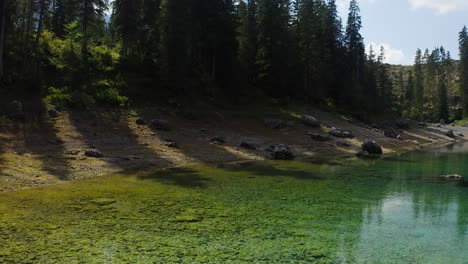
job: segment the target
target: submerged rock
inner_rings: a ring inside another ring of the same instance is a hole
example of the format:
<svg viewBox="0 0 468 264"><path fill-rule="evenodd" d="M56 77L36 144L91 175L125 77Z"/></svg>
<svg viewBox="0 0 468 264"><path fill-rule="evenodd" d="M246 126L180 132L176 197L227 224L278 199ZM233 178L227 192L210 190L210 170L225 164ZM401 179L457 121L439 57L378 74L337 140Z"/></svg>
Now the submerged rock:
<svg viewBox="0 0 468 264"><path fill-rule="evenodd" d="M304 125L312 127L320 127L321 123L321 122L314 117L312 116L307 115L303 115L299 118Z"/></svg>
<svg viewBox="0 0 468 264"><path fill-rule="evenodd" d="M94 199L90 202L92 203L99 206L105 206L113 204L117 202L117 201L113 199L103 198L97 198L95 199Z"/></svg>
<svg viewBox="0 0 468 264"><path fill-rule="evenodd" d="M85 150L85 156L89 157L98 158L102 158L103 156L103 155L99 150L95 149L89 149Z"/></svg>
<svg viewBox="0 0 468 264"><path fill-rule="evenodd" d="M464 177L460 175L456 174L449 174L447 175L441 175L440 178L448 180L460 181L464 181Z"/></svg>
<svg viewBox="0 0 468 264"><path fill-rule="evenodd" d="M175 221L175 222L184 223L191 223L200 222L203 220L199 217L190 215L179 215L181 216L176 216Z"/></svg>
<svg viewBox="0 0 468 264"><path fill-rule="evenodd" d="M294 159L294 155L288 146L283 144L279 144L277 145L273 145L269 147L269 150L271 150L270 157L271 158L275 160L292 160Z"/></svg>

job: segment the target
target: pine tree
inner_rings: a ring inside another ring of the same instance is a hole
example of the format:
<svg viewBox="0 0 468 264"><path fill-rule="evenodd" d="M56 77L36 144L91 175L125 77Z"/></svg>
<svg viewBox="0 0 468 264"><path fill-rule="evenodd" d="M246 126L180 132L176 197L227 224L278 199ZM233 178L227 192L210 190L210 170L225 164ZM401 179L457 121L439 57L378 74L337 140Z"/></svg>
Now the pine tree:
<svg viewBox="0 0 468 264"><path fill-rule="evenodd" d="M378 63L377 59L373 45L369 45L369 51L367 55L366 64L366 80L365 84L363 88L363 93L364 99L366 103L364 109L368 111L377 111L379 107L380 103L378 99L378 86L377 81L378 67Z"/></svg>
<svg viewBox="0 0 468 264"><path fill-rule="evenodd" d="M349 10L347 25L344 40L347 50L348 64L352 89L348 92L348 96L352 99L352 103L355 107L359 107L361 101L363 80L365 64L365 49L362 36L361 37L360 31L362 26L361 19L359 14L360 10L356 0L351 0Z"/></svg>
<svg viewBox="0 0 468 264"><path fill-rule="evenodd" d="M274 96L282 96L290 94L288 75L289 54L290 40L289 31L290 13L288 0L259 0L258 5L258 30L257 49L256 64L258 68L258 75L257 79L259 84L267 94Z"/></svg>
<svg viewBox="0 0 468 264"><path fill-rule="evenodd" d="M382 111L388 107L389 107L392 101L392 83L390 79L387 65L385 63L385 50L382 45L380 48L380 53L377 60L377 77L378 97L380 102L381 110Z"/></svg>
<svg viewBox="0 0 468 264"><path fill-rule="evenodd" d="M164 82L168 83L170 87L177 87L181 90L177 93L183 93L187 82L188 72L190 66L189 53L189 32L191 23L190 21L191 17L189 12L192 1L188 0L170 1L172 0L162 0L161 4L159 28L160 41L159 48L160 56L159 56L161 76L165 78Z"/></svg>
<svg viewBox="0 0 468 264"><path fill-rule="evenodd" d="M413 75L413 71L409 71L408 74L408 75L405 88L405 97L404 95L405 101L410 103L413 101L414 93L414 84Z"/></svg>
<svg viewBox="0 0 468 264"><path fill-rule="evenodd" d="M86 62L89 55L88 52L88 44L91 36L90 31L91 31L90 27L95 24L103 21L104 12L107 8L107 0L80 0L78 6L79 18L83 35L82 49L82 53L84 61Z"/></svg>
<svg viewBox="0 0 468 264"><path fill-rule="evenodd" d="M328 0L326 7L326 13L324 21L324 47L326 47L326 51L324 55L326 62L324 78L329 81L326 83L327 89L326 95L338 100L339 87L344 86L343 79L341 78L337 78L337 76L343 76L343 66L342 59L344 54L343 51L343 36L341 19L338 13L336 2L335 0Z"/></svg>
<svg viewBox="0 0 468 264"><path fill-rule="evenodd" d="M462 30L459 34L459 46L460 62L459 66L460 84L460 89L462 97L462 106L464 110L464 116L467 117L468 115L468 31L465 25Z"/></svg>
<svg viewBox="0 0 468 264"><path fill-rule="evenodd" d="M441 73L439 82L439 86L438 88L439 92L438 94L439 104L438 102L439 109L438 113L440 118L446 122L450 121L449 120L448 103L448 95L446 83L446 78L445 73Z"/></svg>
<svg viewBox="0 0 468 264"><path fill-rule="evenodd" d="M440 56L439 49L437 48L432 51L427 59L425 66L425 72L426 86L424 87L425 91L424 97L426 98L425 100L428 104L429 109L425 112L433 116L431 118L434 121L438 121L437 112L438 101L436 96L438 93L438 80L439 66Z"/></svg>
<svg viewBox="0 0 468 264"><path fill-rule="evenodd" d="M253 84L256 73L255 61L257 50L257 39L256 41L257 29L256 21L257 13L257 5L256 0L247 0L247 3L240 1L238 5L238 13L239 25L237 30L238 50L238 59L243 73L246 77L249 84Z"/></svg>
<svg viewBox="0 0 468 264"><path fill-rule="evenodd" d="M65 0L55 0L52 7L52 32L54 32L56 36L61 37L61 38L65 37L65 26L67 23L65 11Z"/></svg>
<svg viewBox="0 0 468 264"><path fill-rule="evenodd" d="M320 60L321 55L322 34L321 29L319 7L320 9L319 2L312 0L303 0L299 6L298 19L298 26L297 30L299 43L299 51L303 72L302 76L303 82L303 93L311 97L319 98L322 93L317 91L319 87L318 79L321 77Z"/></svg>
<svg viewBox="0 0 468 264"><path fill-rule="evenodd" d="M417 112L416 115L420 120L422 120L423 106L424 101L423 97L424 93L423 75L422 62L422 52L419 48L416 53L415 61L414 66L414 100L415 98L414 103L416 106L415 108Z"/></svg>
<svg viewBox="0 0 468 264"><path fill-rule="evenodd" d="M397 87L396 90L397 88L398 103L403 104L405 99L405 85L403 69L401 69L398 71L397 84L396 82Z"/></svg>
<svg viewBox="0 0 468 264"><path fill-rule="evenodd" d="M128 50L131 43L135 43L142 17L142 9L143 5L142 0L115 0L113 3L113 8L114 13L112 18L114 27L120 34L122 42L121 55L122 57L126 57L128 54Z"/></svg>
<svg viewBox="0 0 468 264"><path fill-rule="evenodd" d="M145 71L148 75L155 76L156 70L157 62L159 58L160 30L160 14L161 0L143 0L143 8L141 12L141 19L139 24L139 28L137 32L136 41L136 47L138 54L143 61L142 66L146 69Z"/></svg>
<svg viewBox="0 0 468 264"><path fill-rule="evenodd" d="M6 0L2 0L0 4L0 80L2 80L4 73L4 59L3 52L4 54L5 41L7 14L8 1Z"/></svg>
<svg viewBox="0 0 468 264"><path fill-rule="evenodd" d="M448 102L447 79L448 74L446 70L447 70L447 54L444 48L441 46L438 50L440 55L437 61L437 67L438 75L437 73L438 82L437 80L438 86L438 108L439 118L444 120L444 122L448 122L449 120Z"/></svg>

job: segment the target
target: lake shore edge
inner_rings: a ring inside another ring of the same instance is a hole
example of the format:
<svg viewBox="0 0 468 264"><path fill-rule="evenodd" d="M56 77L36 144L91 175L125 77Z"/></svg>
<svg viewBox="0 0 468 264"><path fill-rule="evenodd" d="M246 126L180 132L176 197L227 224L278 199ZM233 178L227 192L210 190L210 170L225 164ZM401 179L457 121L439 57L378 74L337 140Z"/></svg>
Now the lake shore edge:
<svg viewBox="0 0 468 264"><path fill-rule="evenodd" d="M66 182L122 172L141 172L200 164L215 165L240 162L269 160L271 153L265 150L270 146L280 144L287 145L297 160L314 163L341 164L355 159L365 140L375 140L383 149L383 157L465 141L464 134L468 134L468 128L455 126L408 124L410 128L404 130L386 119L372 124L334 113L313 109L289 110L253 109L213 111L203 111L199 109L192 111L161 108L143 108L134 110L110 109L99 109L83 111L60 111L39 115L26 115L25 121L12 121L3 117L0 122L0 193ZM353 137L337 137L333 129L351 133ZM305 115L315 119L321 124L315 125L303 120ZM389 131L397 134L398 138L389 137ZM448 131L454 131L453 138L446 135Z"/></svg>

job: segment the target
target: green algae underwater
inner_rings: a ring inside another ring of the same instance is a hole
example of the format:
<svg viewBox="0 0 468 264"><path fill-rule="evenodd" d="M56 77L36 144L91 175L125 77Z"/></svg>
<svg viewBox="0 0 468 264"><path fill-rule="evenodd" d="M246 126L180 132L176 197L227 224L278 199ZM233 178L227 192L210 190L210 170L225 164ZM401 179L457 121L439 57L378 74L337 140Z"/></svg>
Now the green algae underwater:
<svg viewBox="0 0 468 264"><path fill-rule="evenodd" d="M183 169L170 169L137 174L112 175L58 185L0 194L0 263L468 263L468 189L457 182L444 181L436 176L443 174L457 174L468 175L468 145L455 145L427 151L419 151L380 160L350 161L340 165L328 165L299 162L273 162L247 163L214 167L201 165Z"/></svg>

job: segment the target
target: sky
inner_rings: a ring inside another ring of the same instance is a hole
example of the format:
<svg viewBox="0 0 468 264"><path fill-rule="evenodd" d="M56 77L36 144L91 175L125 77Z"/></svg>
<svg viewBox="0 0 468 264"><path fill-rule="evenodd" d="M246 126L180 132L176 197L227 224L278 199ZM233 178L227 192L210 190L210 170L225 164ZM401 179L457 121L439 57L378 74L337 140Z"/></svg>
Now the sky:
<svg viewBox="0 0 468 264"><path fill-rule="evenodd" d="M452 58L458 59L458 34L466 23L468 27L468 0L359 0L363 27L361 32L367 48L370 44L377 47L383 46L386 50L386 63L409 65L413 64L415 52L419 48L423 50L427 48L431 50L439 46L444 46L445 49L451 52ZM349 6L349 0L337 0L339 11L343 19L343 25L346 25L347 14L347 10Z"/></svg>

